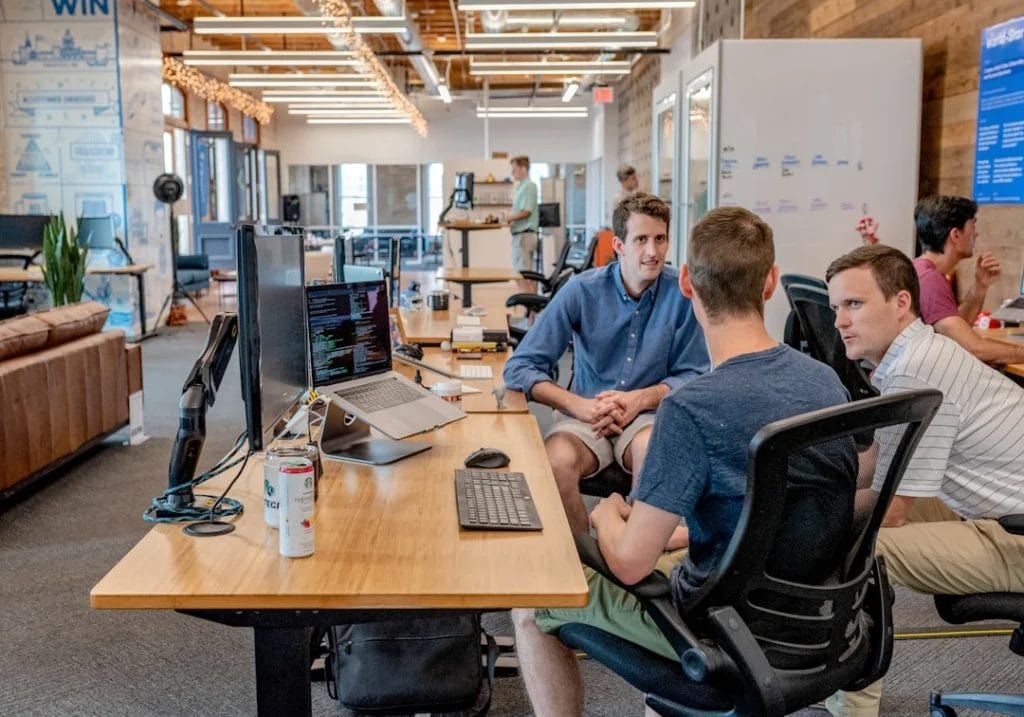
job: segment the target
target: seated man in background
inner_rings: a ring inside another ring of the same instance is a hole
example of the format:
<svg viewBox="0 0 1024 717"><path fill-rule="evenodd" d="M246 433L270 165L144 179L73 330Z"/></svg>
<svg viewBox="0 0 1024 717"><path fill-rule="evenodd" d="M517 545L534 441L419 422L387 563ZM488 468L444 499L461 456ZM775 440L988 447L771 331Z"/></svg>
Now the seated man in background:
<svg viewBox="0 0 1024 717"><path fill-rule="evenodd" d="M629 505L617 494L603 500L590 516L602 555L619 580L630 585L678 560L670 575L676 604L699 588L720 562L736 527L745 499L747 480L747 449L754 434L770 422L847 402L846 391L831 368L771 338L764 324L764 303L776 289L778 276L771 229L753 213L741 208L722 208L709 212L693 229L680 279L682 293L692 299L695 314L704 331L714 369L664 398L658 411L648 453ZM568 622L585 623L614 634L674 661L679 657L633 596L588 568L589 604L583 609L513 610L520 666L535 713L541 717L579 715L582 711L582 688L576 657L551 634ZM852 519L858 460L852 440L833 442L814 450L821 455L812 465L836 467L828 476L794 466L779 539L767 566L777 578L818 582L830 575L846 546ZM663 550L682 516L690 530L688 555L663 555Z"/></svg>
<svg viewBox="0 0 1024 717"><path fill-rule="evenodd" d="M972 328L985 300L987 291L1000 275L1000 265L990 252L983 252L978 256L975 266L975 281L963 301L958 305L947 275L953 272L959 262L972 257L977 236L976 227L977 204L968 198L949 196L933 196L921 200L915 210L916 232L924 253L912 261L920 282L920 315L924 322L933 326L936 332L957 342L977 358L987 363L1000 364L1024 362L1024 346L1014 346L982 338Z"/></svg>
<svg viewBox="0 0 1024 717"><path fill-rule="evenodd" d="M1024 511L1024 391L1006 377L976 359L957 342L940 335L921 320L918 299L918 277L910 260L895 248L877 245L859 248L832 262L826 274L837 326L851 360L865 360L876 366L871 381L884 395L903 390L933 388L943 391L944 401L913 456L883 521L875 550L886 559L890 580L923 593L1024 592L1024 537L1005 532L995 518ZM878 715L880 682L859 693L839 693L829 701L829 710L835 715ZM875 480L882 481L899 434L891 429L876 433L879 449ZM858 512L869 509L877 498L877 492L864 486L857 494Z"/></svg>
<svg viewBox="0 0 1024 717"><path fill-rule="evenodd" d="M574 278L554 296L505 365L504 378L506 385L559 412L544 442L570 525L574 531L585 532L589 523L579 488L580 479L597 474L614 461L633 474L641 465L658 403L671 391L708 370L707 350L689 300L676 289L679 271L664 264L668 249L669 206L653 195L640 194L626 199L615 208L613 243L618 261ZM573 374L571 390L560 388L551 377L571 341L573 346Z"/></svg>

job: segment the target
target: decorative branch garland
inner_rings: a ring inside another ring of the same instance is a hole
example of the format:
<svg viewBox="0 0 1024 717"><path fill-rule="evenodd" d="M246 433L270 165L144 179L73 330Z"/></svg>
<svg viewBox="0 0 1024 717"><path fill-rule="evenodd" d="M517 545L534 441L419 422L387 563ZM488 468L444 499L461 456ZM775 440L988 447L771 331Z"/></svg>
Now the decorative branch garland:
<svg viewBox="0 0 1024 717"><path fill-rule="evenodd" d="M323 17L335 18L334 23L349 49L363 62L363 70L372 74L383 92L394 107L405 114L411 121L413 127L421 137L425 137L427 133L426 121L418 109L396 85L390 74L361 36L356 33L353 27L351 8L345 0L315 0Z"/></svg>
<svg viewBox="0 0 1024 717"><path fill-rule="evenodd" d="M162 70L163 80L183 90L191 92L209 101L225 103L243 114L254 118L262 125L269 124L274 111L272 106L215 78L211 77L192 67L187 66L176 59L164 56Z"/></svg>

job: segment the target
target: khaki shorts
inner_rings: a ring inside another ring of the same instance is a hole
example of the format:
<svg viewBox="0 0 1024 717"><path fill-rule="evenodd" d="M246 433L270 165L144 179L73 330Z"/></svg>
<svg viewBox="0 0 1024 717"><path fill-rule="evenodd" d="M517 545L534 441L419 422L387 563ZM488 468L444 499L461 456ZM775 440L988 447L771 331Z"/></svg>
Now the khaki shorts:
<svg viewBox="0 0 1024 717"><path fill-rule="evenodd" d="M664 635L634 596L589 568L584 567L589 589L588 604L582 608L542 608L535 610L535 622L541 631L549 634L556 633L562 625L570 623L582 623L597 628L631 642L670 660L679 660L678 656ZM686 554L685 549L663 554L655 569L669 576L673 567Z"/></svg>
<svg viewBox="0 0 1024 717"><path fill-rule="evenodd" d="M535 259L537 244L537 232L527 231L512 235L512 262L513 266L516 271L535 271Z"/></svg>
<svg viewBox="0 0 1024 717"><path fill-rule="evenodd" d="M625 470L623 459L625 452L633 440L640 431L653 425L655 414L651 412L641 413L624 429L622 434L606 438L595 437L589 423L583 422L556 411L554 424L547 433L546 438L555 433L567 433L576 437L588 448L598 461L598 470L582 478L589 478L605 469L614 461Z"/></svg>

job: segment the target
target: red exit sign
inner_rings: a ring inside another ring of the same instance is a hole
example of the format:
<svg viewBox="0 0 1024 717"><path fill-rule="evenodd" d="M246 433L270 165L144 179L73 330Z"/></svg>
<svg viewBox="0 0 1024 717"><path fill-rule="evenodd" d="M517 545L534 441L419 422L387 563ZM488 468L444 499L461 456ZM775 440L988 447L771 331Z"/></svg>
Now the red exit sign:
<svg viewBox="0 0 1024 717"><path fill-rule="evenodd" d="M599 104L610 103L614 102L614 94L613 87L609 86L595 86L592 91L594 102Z"/></svg>

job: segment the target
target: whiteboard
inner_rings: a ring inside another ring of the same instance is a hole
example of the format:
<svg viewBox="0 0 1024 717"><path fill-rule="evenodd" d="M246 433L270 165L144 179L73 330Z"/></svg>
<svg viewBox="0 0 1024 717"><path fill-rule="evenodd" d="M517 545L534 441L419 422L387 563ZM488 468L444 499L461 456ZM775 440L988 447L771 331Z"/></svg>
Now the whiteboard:
<svg viewBox="0 0 1024 717"><path fill-rule="evenodd" d="M862 243L855 228L862 215L870 215L879 223L881 240L913 256L914 240L913 211L917 200L922 88L922 52L920 39L861 40L726 40L717 49L716 88L719 93L712 187L718 206L743 206L760 215L773 229L778 263L782 273L803 273L823 278L829 262ZM766 320L772 336L781 339L788 305L780 289L766 307ZM684 74L683 87L689 75L709 66L704 52Z"/></svg>

